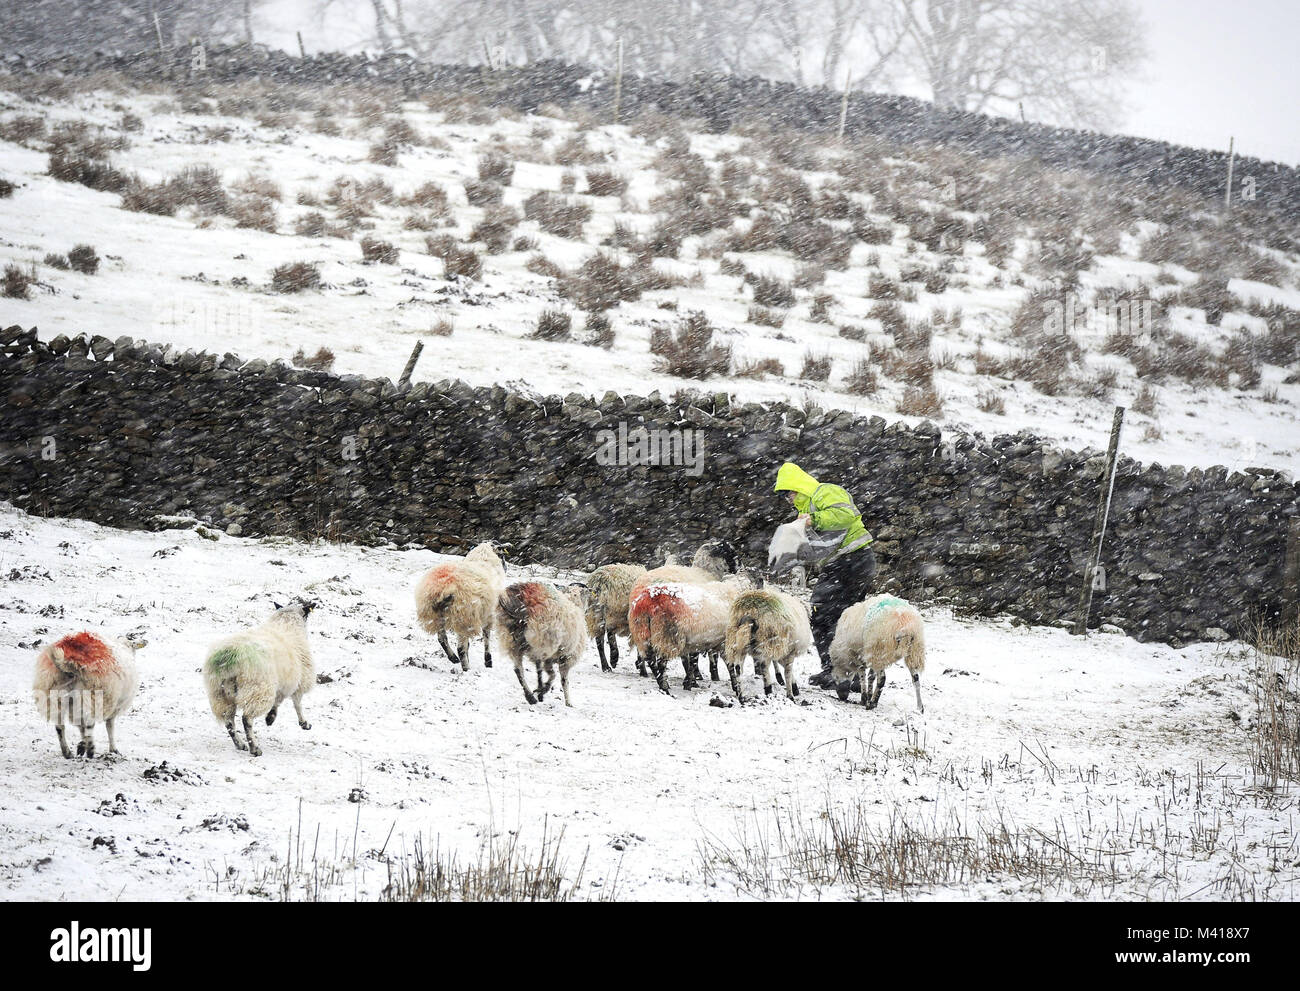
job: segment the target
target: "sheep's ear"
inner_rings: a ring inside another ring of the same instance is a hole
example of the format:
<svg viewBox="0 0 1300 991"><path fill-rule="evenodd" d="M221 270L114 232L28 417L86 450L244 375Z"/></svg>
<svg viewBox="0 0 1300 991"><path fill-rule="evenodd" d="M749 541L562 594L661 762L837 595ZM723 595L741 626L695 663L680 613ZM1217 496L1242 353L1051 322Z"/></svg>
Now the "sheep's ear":
<svg viewBox="0 0 1300 991"><path fill-rule="evenodd" d="M278 602L273 599L273 605L276 610L282 609L284 607Z"/></svg>

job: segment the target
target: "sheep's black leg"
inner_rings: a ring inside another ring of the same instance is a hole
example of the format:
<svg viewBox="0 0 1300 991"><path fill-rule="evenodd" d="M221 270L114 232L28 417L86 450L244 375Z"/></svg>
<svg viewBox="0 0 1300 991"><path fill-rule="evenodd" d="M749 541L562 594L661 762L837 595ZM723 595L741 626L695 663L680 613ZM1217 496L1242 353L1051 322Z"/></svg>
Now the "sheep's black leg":
<svg viewBox="0 0 1300 991"><path fill-rule="evenodd" d="M515 665L515 672L519 682L524 692L527 703L532 705L537 703L537 698L527 684L521 663L517 662Z"/></svg>
<svg viewBox="0 0 1300 991"><path fill-rule="evenodd" d="M694 687L695 683L693 676L693 669L695 666L695 655L687 654L682 655L683 672L684 672L682 685L683 689L688 690Z"/></svg>
<svg viewBox="0 0 1300 991"><path fill-rule="evenodd" d="M741 690L739 681L740 669L740 664L733 666L728 663L728 670L731 686L738 702L743 706L743 695Z"/></svg>
<svg viewBox="0 0 1300 991"><path fill-rule="evenodd" d="M93 758L95 751L93 737L93 726L82 726L82 742L79 746L78 751L79 755L84 751L84 755L88 758Z"/></svg>
<svg viewBox="0 0 1300 991"><path fill-rule="evenodd" d="M490 642L491 631L490 628L483 631L484 649L484 666L489 669L493 667Z"/></svg>
<svg viewBox="0 0 1300 991"><path fill-rule="evenodd" d="M700 669L698 655L696 652L689 655L690 659L690 669L691 687L697 687L703 680L703 676Z"/></svg>
<svg viewBox="0 0 1300 991"><path fill-rule="evenodd" d="M861 686L862 690L861 699L861 704L866 708L871 708L870 700L875 678L875 673L873 669L869 669L863 673Z"/></svg>
<svg viewBox="0 0 1300 991"><path fill-rule="evenodd" d="M600 662L602 672L607 672L612 670L607 660L604 639L604 630L598 630L595 637L595 642Z"/></svg>
<svg viewBox="0 0 1300 991"><path fill-rule="evenodd" d="M67 743L65 733L65 725L60 721L55 727L55 729L62 755L66 759L70 759L72 755Z"/></svg>
<svg viewBox="0 0 1300 991"><path fill-rule="evenodd" d="M635 659L636 668L640 677L649 677L649 670L640 650L636 650Z"/></svg>
<svg viewBox="0 0 1300 991"><path fill-rule="evenodd" d="M778 685L784 687L786 682L781 669L779 668L775 668L775 677Z"/></svg>
<svg viewBox="0 0 1300 991"><path fill-rule="evenodd" d="M613 631L609 630L607 633L608 640L610 669L613 670L617 668L619 659L619 654L617 638Z"/></svg>
<svg viewBox="0 0 1300 991"><path fill-rule="evenodd" d="M454 668L459 665L459 661L457 657L453 652L448 642L446 632L444 631L438 633L438 640L448 659Z"/></svg>
<svg viewBox="0 0 1300 991"><path fill-rule="evenodd" d="M228 732L237 750L243 751L248 749L247 745L237 734L235 726L235 717L233 711L225 724Z"/></svg>
<svg viewBox="0 0 1300 991"><path fill-rule="evenodd" d="M277 715L278 707L274 707L266 714L265 723L269 726L273 724Z"/></svg>
<svg viewBox="0 0 1300 991"><path fill-rule="evenodd" d="M874 709L879 703L880 696L886 680L886 676L884 670L876 673L874 690L870 707Z"/></svg>
<svg viewBox="0 0 1300 991"><path fill-rule="evenodd" d="M717 682L720 680L719 675L719 658L716 652L709 652L709 664L710 678L711 682Z"/></svg>
<svg viewBox="0 0 1300 991"><path fill-rule="evenodd" d="M919 673L913 670L912 676L916 697L918 712L924 713L924 709L921 697L919 682Z"/></svg>
<svg viewBox="0 0 1300 991"><path fill-rule="evenodd" d="M251 721L246 714L243 718L243 724L249 752L251 756L257 757L262 755L262 750L257 742L254 733Z"/></svg>
<svg viewBox="0 0 1300 991"><path fill-rule="evenodd" d="M668 659L659 657L653 647L647 646L646 651L646 662L654 677L660 691L671 696L671 692L667 680L666 672Z"/></svg>

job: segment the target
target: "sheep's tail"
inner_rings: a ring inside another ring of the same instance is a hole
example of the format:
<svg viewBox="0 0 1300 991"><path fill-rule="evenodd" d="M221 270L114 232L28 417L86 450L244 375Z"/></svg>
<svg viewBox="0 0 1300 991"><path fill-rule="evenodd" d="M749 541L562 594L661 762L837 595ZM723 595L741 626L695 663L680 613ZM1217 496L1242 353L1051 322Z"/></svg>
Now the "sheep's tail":
<svg viewBox="0 0 1300 991"><path fill-rule="evenodd" d="M741 664L746 656L750 652L752 643L758 627L758 621L752 616L746 615L739 618L728 631L725 647L725 657L727 665L733 668Z"/></svg>
<svg viewBox="0 0 1300 991"><path fill-rule="evenodd" d="M909 619L908 627L909 643L908 648L904 656L905 663L909 670L918 673L925 671L926 653L925 640L922 622L920 617L914 613Z"/></svg>
<svg viewBox="0 0 1300 991"><path fill-rule="evenodd" d="M429 572L420 583L416 593L417 619L421 627L431 634L443 632L446 628L446 614L455 598L454 591L455 563L436 567Z"/></svg>
<svg viewBox="0 0 1300 991"><path fill-rule="evenodd" d="M906 641L902 654L903 660L909 671L920 673L925 670L925 640L922 618L913 608L904 609L900 608L894 611L893 623L896 636Z"/></svg>
<svg viewBox="0 0 1300 991"><path fill-rule="evenodd" d="M64 649L56 645L51 647L48 653L49 659L58 670L65 674L73 674L76 670L76 665L67 659Z"/></svg>
<svg viewBox="0 0 1300 991"><path fill-rule="evenodd" d="M505 639L511 657L517 659L521 657L526 649L526 637L528 614L528 597L526 593L526 583L519 583L507 587L498 598L498 609L499 635Z"/></svg>
<svg viewBox="0 0 1300 991"><path fill-rule="evenodd" d="M244 641L219 645L211 651L204 663L204 674L213 693L232 701L237 698L240 681L245 680L264 670L268 664L267 649L256 642Z"/></svg>

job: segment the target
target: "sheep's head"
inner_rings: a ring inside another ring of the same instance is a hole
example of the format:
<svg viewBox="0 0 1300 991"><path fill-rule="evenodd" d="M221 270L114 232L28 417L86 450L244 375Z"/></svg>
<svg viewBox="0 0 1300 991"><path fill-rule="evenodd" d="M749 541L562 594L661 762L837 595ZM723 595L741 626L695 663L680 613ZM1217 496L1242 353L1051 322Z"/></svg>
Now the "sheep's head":
<svg viewBox="0 0 1300 991"><path fill-rule="evenodd" d="M305 622L312 611L318 607L319 603L315 600L300 597L296 597L284 605L273 601L278 614L297 615Z"/></svg>
<svg viewBox="0 0 1300 991"><path fill-rule="evenodd" d="M708 571L716 577L736 573L739 565L739 558L733 545L722 539L713 539L702 544L692 559L692 565Z"/></svg>
<svg viewBox="0 0 1300 991"><path fill-rule="evenodd" d="M585 613L594 604L590 592L585 583L575 582L567 585L563 590L565 595Z"/></svg>

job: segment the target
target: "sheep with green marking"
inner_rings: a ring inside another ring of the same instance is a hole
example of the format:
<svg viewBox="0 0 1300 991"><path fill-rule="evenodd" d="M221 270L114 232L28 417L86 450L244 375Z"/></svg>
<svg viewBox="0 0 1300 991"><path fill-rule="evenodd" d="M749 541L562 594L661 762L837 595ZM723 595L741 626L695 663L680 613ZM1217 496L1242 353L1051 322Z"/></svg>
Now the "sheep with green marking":
<svg viewBox="0 0 1300 991"><path fill-rule="evenodd" d="M307 637L306 620L316 603L299 599L276 610L261 626L235 634L218 642L211 647L202 667L212 713L226 728L236 749L249 751L254 758L263 754L253 731L253 721L264 717L268 726L274 722L279 704L291 697L301 729L311 729L302 711L302 697L316 682L315 668ZM236 714L242 714L243 738L235 731Z"/></svg>
<svg viewBox="0 0 1300 991"><path fill-rule="evenodd" d="M753 655L755 670L762 669L765 694L772 695L773 667L779 667L783 673L787 696L793 700L798 694L794 666L798 659L807 654L812 642L812 636L808 608L802 601L779 589L766 587L742 592L731 605L725 647L725 658L734 692L739 702L744 703L739 680L745 657Z"/></svg>

